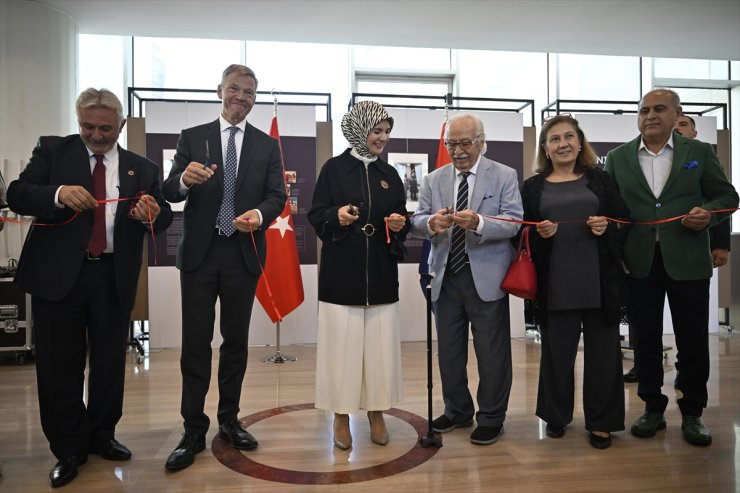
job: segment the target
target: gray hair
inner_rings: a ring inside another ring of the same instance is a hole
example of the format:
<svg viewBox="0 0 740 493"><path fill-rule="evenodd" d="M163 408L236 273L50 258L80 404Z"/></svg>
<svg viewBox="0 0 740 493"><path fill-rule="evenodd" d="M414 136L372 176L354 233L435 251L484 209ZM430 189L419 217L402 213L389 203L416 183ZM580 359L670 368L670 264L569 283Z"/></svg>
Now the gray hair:
<svg viewBox="0 0 740 493"><path fill-rule="evenodd" d="M120 124L126 119L123 112L123 107L119 99L114 93L107 89L101 88L100 90L93 88L88 88L81 93L76 100L75 107L76 113L79 120L81 111L82 110L97 107L107 108L113 110L117 113Z"/></svg>
<svg viewBox="0 0 740 493"><path fill-rule="evenodd" d="M674 90L665 88L657 88L650 91L644 95L639 101L638 108L641 108L645 96L652 93L661 92L667 93L671 98L673 104L675 108L680 108L681 106L680 96Z"/></svg>
<svg viewBox="0 0 740 493"><path fill-rule="evenodd" d="M459 120L469 119L473 120L475 124L476 134L482 136L485 142L485 130L483 122L476 114L468 112L453 115L453 116L448 119L446 127L448 132L451 124Z"/></svg>
<svg viewBox="0 0 740 493"><path fill-rule="evenodd" d="M222 74L221 85L225 85L227 77L233 73L237 73L237 75L242 76L246 76L250 77L254 80L255 84L255 89L258 85L258 81L254 71L248 67L243 65L237 64L231 64L224 70Z"/></svg>

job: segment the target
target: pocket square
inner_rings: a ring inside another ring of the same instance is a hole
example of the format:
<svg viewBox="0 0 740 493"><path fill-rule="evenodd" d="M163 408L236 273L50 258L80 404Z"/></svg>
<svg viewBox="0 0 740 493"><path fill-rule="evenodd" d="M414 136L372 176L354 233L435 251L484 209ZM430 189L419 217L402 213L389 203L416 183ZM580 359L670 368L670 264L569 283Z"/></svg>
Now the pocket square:
<svg viewBox="0 0 740 493"><path fill-rule="evenodd" d="M698 167L698 161L694 160L688 162L683 164L682 167L684 169L693 169Z"/></svg>

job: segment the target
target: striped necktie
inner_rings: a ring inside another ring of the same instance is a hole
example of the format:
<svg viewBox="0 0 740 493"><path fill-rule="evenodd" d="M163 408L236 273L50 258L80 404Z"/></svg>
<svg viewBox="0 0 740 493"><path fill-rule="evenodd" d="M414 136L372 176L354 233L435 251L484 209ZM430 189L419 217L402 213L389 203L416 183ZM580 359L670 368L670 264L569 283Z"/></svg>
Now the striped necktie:
<svg viewBox="0 0 740 493"><path fill-rule="evenodd" d="M453 227L451 245L448 263L448 267L453 273L457 273L465 264L469 262L468 256L465 250L465 235L466 231L462 228L455 224ZM468 205L468 193L469 189L467 180L470 172L461 172L459 175L461 179L458 188L456 206L456 212L467 209Z"/></svg>

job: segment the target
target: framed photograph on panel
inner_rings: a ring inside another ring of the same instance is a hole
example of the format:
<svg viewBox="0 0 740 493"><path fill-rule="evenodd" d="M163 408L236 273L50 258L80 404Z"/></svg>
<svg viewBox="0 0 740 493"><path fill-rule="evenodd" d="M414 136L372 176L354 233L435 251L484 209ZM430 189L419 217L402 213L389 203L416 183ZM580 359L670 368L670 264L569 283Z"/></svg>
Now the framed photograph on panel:
<svg viewBox="0 0 740 493"><path fill-rule="evenodd" d="M406 207L409 212L415 211L418 207L419 192L422 181L427 172L428 166L428 154L424 153L388 153L388 161L397 171L403 182L406 195Z"/></svg>

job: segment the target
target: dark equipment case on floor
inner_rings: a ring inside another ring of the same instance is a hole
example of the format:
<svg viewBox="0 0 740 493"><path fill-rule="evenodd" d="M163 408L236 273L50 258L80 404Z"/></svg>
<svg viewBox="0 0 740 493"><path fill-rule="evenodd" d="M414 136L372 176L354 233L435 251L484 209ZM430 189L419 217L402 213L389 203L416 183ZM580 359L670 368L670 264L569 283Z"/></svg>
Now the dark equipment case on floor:
<svg viewBox="0 0 740 493"><path fill-rule="evenodd" d="M32 357L34 352L32 333L31 302L30 296L18 288L13 282L13 275L6 275L0 278L0 358L7 357L14 358L17 363L22 364Z"/></svg>

